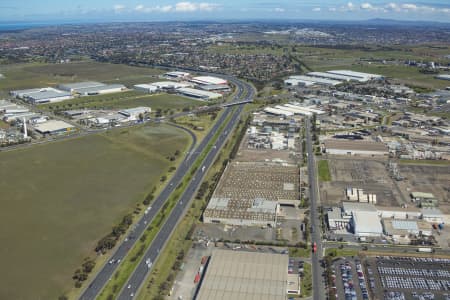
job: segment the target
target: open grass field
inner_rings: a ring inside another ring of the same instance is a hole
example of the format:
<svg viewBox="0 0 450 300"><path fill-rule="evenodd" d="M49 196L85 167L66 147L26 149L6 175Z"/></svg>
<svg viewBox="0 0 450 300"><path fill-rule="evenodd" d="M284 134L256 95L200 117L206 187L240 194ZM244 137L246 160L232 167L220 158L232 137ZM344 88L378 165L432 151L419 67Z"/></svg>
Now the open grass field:
<svg viewBox="0 0 450 300"><path fill-rule="evenodd" d="M73 286L71 277L75 269L79 267L84 257L95 255L93 251L97 241L111 230L112 226L118 223L123 216L134 208L159 180L160 176L166 173L170 163L166 156L176 150L184 151L189 146L190 138L184 131L165 125L155 125L131 129L125 129L13 151L0 153L0 203L2 207L0 214L0 263L5 271L0 276L0 299L55 299Z"/></svg>
<svg viewBox="0 0 450 300"><path fill-rule="evenodd" d="M331 181L331 177L329 168L327 160L320 160L318 163L318 172L319 180L322 181Z"/></svg>
<svg viewBox="0 0 450 300"><path fill-rule="evenodd" d="M2 73L5 77L0 82L0 96L5 96L11 90L51 86L55 86L61 83L74 82L89 80L98 81L108 83L121 83L130 86L137 83L146 83L154 81L157 75L164 72L157 69L127 66L126 65L102 63L89 61L64 64L19 64L2 66Z"/></svg>

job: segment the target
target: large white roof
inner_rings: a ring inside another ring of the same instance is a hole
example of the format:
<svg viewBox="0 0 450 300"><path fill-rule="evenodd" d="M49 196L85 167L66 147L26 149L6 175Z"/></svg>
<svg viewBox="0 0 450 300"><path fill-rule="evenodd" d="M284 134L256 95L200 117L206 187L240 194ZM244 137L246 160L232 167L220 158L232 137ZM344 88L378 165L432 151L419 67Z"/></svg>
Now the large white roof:
<svg viewBox="0 0 450 300"><path fill-rule="evenodd" d="M383 231L380 219L377 212L365 211L356 211L352 214L355 233L357 235L382 235Z"/></svg>
<svg viewBox="0 0 450 300"><path fill-rule="evenodd" d="M196 83L205 84L227 84L227 81L221 78L209 76L199 76L197 77L193 77L191 81Z"/></svg>

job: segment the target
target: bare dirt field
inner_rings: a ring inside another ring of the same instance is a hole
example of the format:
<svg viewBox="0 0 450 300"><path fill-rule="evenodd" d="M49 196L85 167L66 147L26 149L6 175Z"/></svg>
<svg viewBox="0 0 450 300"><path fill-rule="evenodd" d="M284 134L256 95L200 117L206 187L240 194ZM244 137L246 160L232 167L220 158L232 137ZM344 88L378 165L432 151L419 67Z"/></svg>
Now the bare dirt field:
<svg viewBox="0 0 450 300"><path fill-rule="evenodd" d="M410 192L426 192L433 193L435 197L439 200L439 208L445 213L450 213L450 167L446 166L417 164L418 165L410 164L399 164L399 168L400 174L406 178L405 180L398 183L404 195L409 198Z"/></svg>
<svg viewBox="0 0 450 300"><path fill-rule="evenodd" d="M332 181L328 182L321 182L320 185L321 200L324 205L334 205L345 199L345 190L347 187L362 188L367 193L373 193L377 195L377 205L382 206L396 206L404 202L403 195L401 195L390 176L386 168L386 160L363 157L354 157L348 158L336 156L328 156L329 166Z"/></svg>

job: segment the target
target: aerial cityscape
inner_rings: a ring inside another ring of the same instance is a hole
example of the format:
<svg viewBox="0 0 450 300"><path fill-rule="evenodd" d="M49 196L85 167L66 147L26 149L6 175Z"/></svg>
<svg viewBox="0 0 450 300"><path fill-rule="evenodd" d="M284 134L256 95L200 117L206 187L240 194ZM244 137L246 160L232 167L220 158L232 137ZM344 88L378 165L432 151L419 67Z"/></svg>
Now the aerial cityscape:
<svg viewBox="0 0 450 300"><path fill-rule="evenodd" d="M163 0L157 3L146 1L75 0L70 2L5 0L0 3L0 262L4 271L0 277L0 299L59 300L169 299L174 300L254 299L357 300L450 300L450 4L445 1L350 2L325 0L308 2L286 0L261 2L256 0L201 2Z"/></svg>

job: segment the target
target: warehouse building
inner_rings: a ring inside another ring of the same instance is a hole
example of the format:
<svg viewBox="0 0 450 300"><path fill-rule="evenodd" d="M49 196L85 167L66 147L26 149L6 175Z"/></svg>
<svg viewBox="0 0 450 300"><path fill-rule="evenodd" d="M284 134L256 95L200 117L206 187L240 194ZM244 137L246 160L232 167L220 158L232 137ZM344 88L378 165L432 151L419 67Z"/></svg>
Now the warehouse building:
<svg viewBox="0 0 450 300"><path fill-rule="evenodd" d="M175 80L180 79L184 79L190 76L190 73L178 71L172 71L164 74L165 77L169 79L173 79Z"/></svg>
<svg viewBox="0 0 450 300"><path fill-rule="evenodd" d="M105 94L123 92L121 91L127 90L125 86L121 84L109 84L107 85L103 85L90 87L78 88L73 90L73 92L83 96Z"/></svg>
<svg viewBox="0 0 450 300"><path fill-rule="evenodd" d="M335 80L317 77L302 75L293 75L288 78L288 80L298 80L301 84L303 81L305 85L307 85L311 82L314 84L320 85L331 86L336 86L343 83L342 81ZM286 84L293 83L291 82L286 82L285 80L285 84Z"/></svg>
<svg viewBox="0 0 450 300"><path fill-rule="evenodd" d="M72 99L73 97L70 92L64 91L49 87L41 88L22 90L11 91L10 94L18 98L20 98L34 104L52 103Z"/></svg>
<svg viewBox="0 0 450 300"><path fill-rule="evenodd" d="M372 156L379 155L388 155L388 149L384 143L371 141L361 140L347 140L329 139L325 140L323 146L326 153L336 155L368 155Z"/></svg>
<svg viewBox="0 0 450 300"><path fill-rule="evenodd" d="M280 207L278 203L274 201L269 201L261 198L253 199L220 198L216 197L212 197L209 202L208 205L203 214L203 221L206 223L212 223L233 225L254 226L265 226L276 227L277 217L280 211Z"/></svg>
<svg viewBox="0 0 450 300"><path fill-rule="evenodd" d="M207 91L190 88L180 88L176 91L180 94L189 97L206 100L212 100L221 98L223 95L221 94Z"/></svg>
<svg viewBox="0 0 450 300"><path fill-rule="evenodd" d="M214 249L210 260L206 268L206 271L199 290L194 299L199 300L265 300L285 300L288 292L287 284L288 282L288 263L289 259L287 254L261 253ZM288 291L299 292L300 288L298 284L297 287L290 286Z"/></svg>
<svg viewBox="0 0 450 300"><path fill-rule="evenodd" d="M360 81L360 82L364 81L364 80L349 76L335 74L324 72L310 72L306 74L309 76L315 77L328 79L342 81Z"/></svg>
<svg viewBox="0 0 450 300"><path fill-rule="evenodd" d="M347 228L348 225L350 220L347 218L343 217L343 213L341 208L339 207L332 207L329 211L328 209L327 216L328 226L330 230L341 230Z"/></svg>
<svg viewBox="0 0 450 300"><path fill-rule="evenodd" d="M133 86L135 90L147 93L155 93L159 90L157 86L152 84L138 84Z"/></svg>
<svg viewBox="0 0 450 300"><path fill-rule="evenodd" d="M331 71L327 71L327 73L345 76L353 78L356 80L361 81L379 80L384 79L384 76L376 74L366 73L362 72L358 72L347 70L329 70Z"/></svg>
<svg viewBox="0 0 450 300"><path fill-rule="evenodd" d="M58 85L58 87L59 89L73 93L76 93L77 90L80 89L90 88L102 86L105 86L105 84L99 82L87 81L86 82L70 83L62 84Z"/></svg>
<svg viewBox="0 0 450 300"><path fill-rule="evenodd" d="M198 85L198 88L202 90L208 91L221 92L230 92L231 90L229 86L228 85L220 84L210 84L208 85Z"/></svg>
<svg viewBox="0 0 450 300"><path fill-rule="evenodd" d="M142 116L151 112L151 108L149 107L137 107L133 108L126 109L119 111L119 115L120 114L126 117L130 120L135 120L139 119L139 116L142 115Z"/></svg>
<svg viewBox="0 0 450 300"><path fill-rule="evenodd" d="M293 116L294 114L293 112L286 110L277 109L277 108L268 107L264 109L264 112L268 114L273 115L287 117Z"/></svg>
<svg viewBox="0 0 450 300"><path fill-rule="evenodd" d="M432 208L438 206L438 200L432 193L418 192L412 192L411 194L411 198L414 203L419 206L425 208Z"/></svg>
<svg viewBox="0 0 450 300"><path fill-rule="evenodd" d="M227 80L225 80L221 78L209 76L196 76L198 77L193 77L190 81L196 84L203 85L226 85L228 84Z"/></svg>
<svg viewBox="0 0 450 300"><path fill-rule="evenodd" d="M356 211L352 213L352 218L350 223L352 228L355 235L360 237L373 236L381 236L383 233L383 229L377 212L369 211Z"/></svg>
<svg viewBox="0 0 450 300"><path fill-rule="evenodd" d="M436 79L445 80L450 80L450 74L439 74L441 75L436 75L435 77Z"/></svg>
<svg viewBox="0 0 450 300"><path fill-rule="evenodd" d="M62 134L67 133L75 130L75 127L63 121L57 120L51 120L46 122L34 125L34 129L38 132L42 134L51 134L49 135Z"/></svg>
<svg viewBox="0 0 450 300"><path fill-rule="evenodd" d="M410 235L417 236L421 235L428 236L432 236L432 228L430 224L422 220L406 220L386 219L382 220L384 234L392 238L395 242L405 244L409 244L410 240Z"/></svg>

